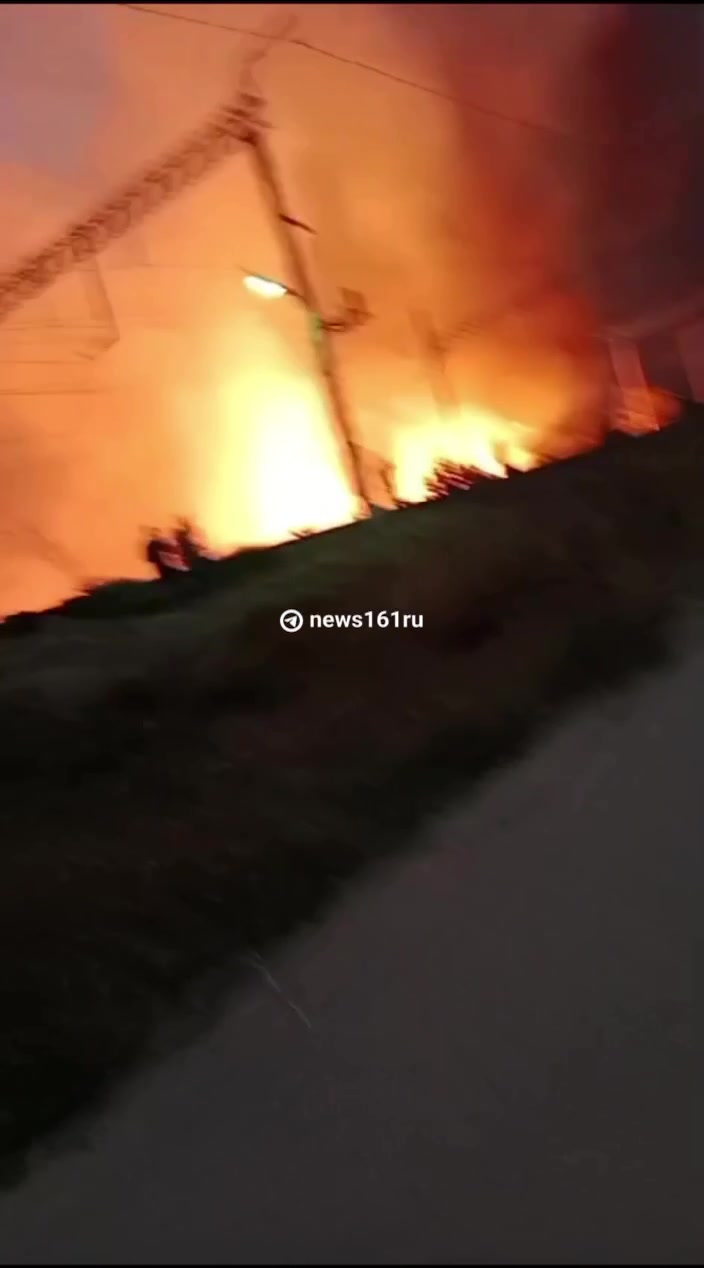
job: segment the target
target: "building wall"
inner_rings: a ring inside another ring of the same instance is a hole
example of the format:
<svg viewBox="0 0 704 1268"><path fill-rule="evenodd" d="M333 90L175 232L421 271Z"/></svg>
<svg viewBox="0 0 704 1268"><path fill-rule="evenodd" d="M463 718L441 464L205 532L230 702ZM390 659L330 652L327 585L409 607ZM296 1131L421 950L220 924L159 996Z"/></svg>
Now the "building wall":
<svg viewBox="0 0 704 1268"><path fill-rule="evenodd" d="M691 387L686 360L683 354L679 332L675 330L656 333L644 338L639 343L639 352L646 380L651 385L663 388L686 400L691 394Z"/></svg>
<svg viewBox="0 0 704 1268"><path fill-rule="evenodd" d="M690 388L690 394L693 399L700 402L704 402L704 318L682 328L678 333L679 346L686 370Z"/></svg>

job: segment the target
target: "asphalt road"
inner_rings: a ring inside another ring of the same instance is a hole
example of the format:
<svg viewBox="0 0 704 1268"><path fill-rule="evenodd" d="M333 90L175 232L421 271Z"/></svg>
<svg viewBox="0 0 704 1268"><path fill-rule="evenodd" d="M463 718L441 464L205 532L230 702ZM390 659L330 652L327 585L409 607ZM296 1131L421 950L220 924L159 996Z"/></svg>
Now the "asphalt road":
<svg viewBox="0 0 704 1268"><path fill-rule="evenodd" d="M324 924L257 967L206 1040L133 1083L92 1130L84 1147L36 1168L26 1184L0 1201L0 1261L19 1263L506 1263L700 1263L704 1252L704 1030L702 1023L704 896L704 639L699 631L678 665L573 717L520 764L497 775L473 801L455 806L427 830L421 853L356 889Z"/></svg>

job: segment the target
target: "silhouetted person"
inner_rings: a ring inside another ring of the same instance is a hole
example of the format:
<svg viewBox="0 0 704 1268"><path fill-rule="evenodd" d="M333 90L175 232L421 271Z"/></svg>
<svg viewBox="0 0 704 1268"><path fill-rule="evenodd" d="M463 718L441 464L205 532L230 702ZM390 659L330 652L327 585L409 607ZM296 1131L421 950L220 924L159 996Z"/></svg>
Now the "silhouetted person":
<svg viewBox="0 0 704 1268"><path fill-rule="evenodd" d="M145 547L145 556L147 560L157 571L160 579L164 580L172 577L183 570L178 566L175 556L173 543L159 535L156 530L150 530Z"/></svg>
<svg viewBox="0 0 704 1268"><path fill-rule="evenodd" d="M193 526L188 519L182 518L177 522L175 536L175 540L185 567L190 570L194 569L204 561L206 554Z"/></svg>

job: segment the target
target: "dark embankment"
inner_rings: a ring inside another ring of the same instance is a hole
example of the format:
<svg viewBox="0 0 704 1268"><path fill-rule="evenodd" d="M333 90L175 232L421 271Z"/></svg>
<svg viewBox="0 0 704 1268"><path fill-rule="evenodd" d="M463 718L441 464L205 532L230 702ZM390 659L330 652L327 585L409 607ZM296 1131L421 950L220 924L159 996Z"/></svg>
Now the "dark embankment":
<svg viewBox="0 0 704 1268"><path fill-rule="evenodd" d="M665 656L678 596L697 582L704 546L704 418L693 407L681 423L655 436L613 444L588 457L296 544L279 553L276 566L206 587L195 601L140 616L78 622L52 617L30 638L6 638L0 645L0 836L3 854L0 1067L0 1150L11 1176L31 1143L96 1102L117 1076L148 1051L160 1022L184 1006L184 990L313 915L360 866L411 844L415 825L450 793L514 754L574 698L624 680ZM277 617L289 606L307 613L399 612L423 615L423 629L281 630Z"/></svg>

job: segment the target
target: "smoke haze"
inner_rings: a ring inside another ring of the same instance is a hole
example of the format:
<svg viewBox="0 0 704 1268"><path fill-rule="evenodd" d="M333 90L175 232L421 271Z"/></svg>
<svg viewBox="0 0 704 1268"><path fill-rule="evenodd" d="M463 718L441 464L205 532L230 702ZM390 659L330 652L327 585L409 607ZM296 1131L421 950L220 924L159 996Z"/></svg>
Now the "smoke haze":
<svg viewBox="0 0 704 1268"><path fill-rule="evenodd" d="M0 11L3 195L0 268L7 268L188 133L229 93L248 38L164 16L169 13L257 31L278 11L295 16L294 42L275 44L258 73L272 128L269 136L293 212L318 232L304 243L326 313L336 314L341 286L364 292L374 320L340 339L339 349L351 408L365 448L398 462L401 492L416 496L435 456L472 458L479 450L566 452L588 442L602 386L602 353L593 337L602 312L626 294L628 278L645 275L628 250L619 284L593 258L617 232L664 242L689 180L690 160L680 145L628 168L618 145L605 151L599 139L681 111L697 93L698 25L678 6L552 5L187 5L155 6L156 16L114 5L6 6ZM66 278L0 328L0 611L50 604L86 579L145 573L137 553L141 530L184 513L196 516L216 547L278 540L301 527L322 527L348 519L352 506L314 374L303 316L290 301L264 304L241 288L242 269L280 277L285 269L247 155L243 152L103 254L97 268ZM440 425L418 313L442 333L499 313L482 335L459 334L448 348L448 370L459 409ZM653 52L667 27L668 87L652 98ZM514 297L533 286L540 301L514 312ZM677 241L680 260L692 236L691 209ZM632 291L632 304L651 302L651 293Z"/></svg>

